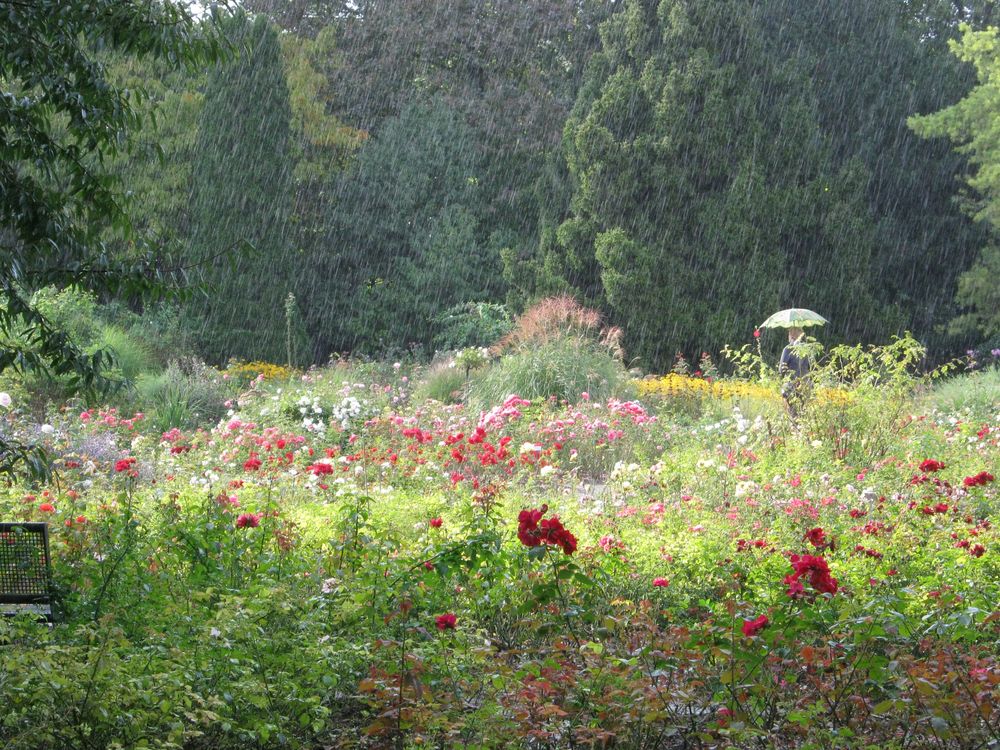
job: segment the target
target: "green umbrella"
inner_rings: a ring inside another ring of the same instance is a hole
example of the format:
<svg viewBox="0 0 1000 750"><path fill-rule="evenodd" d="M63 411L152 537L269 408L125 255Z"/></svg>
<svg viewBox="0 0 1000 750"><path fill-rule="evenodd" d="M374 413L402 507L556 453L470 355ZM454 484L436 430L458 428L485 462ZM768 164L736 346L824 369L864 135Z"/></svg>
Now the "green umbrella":
<svg viewBox="0 0 1000 750"><path fill-rule="evenodd" d="M822 325L828 322L825 318L810 310L801 308L790 308L773 314L758 327L761 328L801 328Z"/></svg>

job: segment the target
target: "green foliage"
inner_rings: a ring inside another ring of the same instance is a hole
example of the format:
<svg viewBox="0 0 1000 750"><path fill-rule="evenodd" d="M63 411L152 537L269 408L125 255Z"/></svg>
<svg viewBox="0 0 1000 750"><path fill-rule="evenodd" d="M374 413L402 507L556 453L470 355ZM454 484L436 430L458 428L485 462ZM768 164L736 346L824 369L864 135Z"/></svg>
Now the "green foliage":
<svg viewBox="0 0 1000 750"><path fill-rule="evenodd" d="M138 376L151 370L154 364L151 353L143 342L118 326L112 325L104 325L100 329L94 345L97 349L111 352L114 358L116 372L128 383L133 383Z"/></svg>
<svg viewBox="0 0 1000 750"><path fill-rule="evenodd" d="M32 304L57 328L66 332L77 346L85 347L95 342L99 335L100 325L99 309L96 300L92 294L72 288L57 290L54 286L37 290L32 296Z"/></svg>
<svg viewBox="0 0 1000 750"><path fill-rule="evenodd" d="M440 313L435 320L438 329L433 338L434 346L440 350L450 350L471 347L489 346L496 343L511 330L513 323L509 310L504 305L485 302L466 302L454 306Z"/></svg>
<svg viewBox="0 0 1000 750"><path fill-rule="evenodd" d="M37 289L78 287L101 296L156 297L164 292L164 259L154 256L132 224L126 198L106 161L128 148L145 121L139 108L145 92L111 86L99 50L168 60L175 65L197 66L217 57L222 47L212 27L197 22L186 5L166 2L152 4L136 0L85 2L41 2L8 4L0 37L0 76L4 89L0 98L0 248L0 298L0 332L9 339L0 358L0 371L47 372L66 377L71 388L111 387L103 373L110 362L101 350L87 355L66 334L48 320L29 299ZM137 248L128 262L112 256L104 240L108 232ZM16 330L19 342L10 341Z"/></svg>
<svg viewBox="0 0 1000 750"><path fill-rule="evenodd" d="M110 56L107 63L109 78L122 88L144 90L145 96L139 105L143 118L150 123L131 150L117 155L111 164L123 187L133 197L131 215L136 228L148 234L158 248L179 252L178 245L190 235L190 220L188 206L198 122L204 100L206 69L200 66L196 69L178 69L167 61L139 59L118 54ZM128 247L118 242L118 251L128 255Z"/></svg>
<svg viewBox="0 0 1000 750"><path fill-rule="evenodd" d="M313 277L307 293L311 303L306 313L309 326L331 341L337 350L384 351L387 347L404 347L412 343L429 344L435 331L434 319L445 310L470 299L489 299L498 297L498 253L479 217L481 164L475 133L454 110L438 99L409 105L360 150L352 169L337 181L332 231L325 245L306 261Z"/></svg>
<svg viewBox="0 0 1000 750"><path fill-rule="evenodd" d="M987 222L995 229L1000 227L1000 155L995 136L997 117L995 82L1000 65L1000 32L994 27L977 31L967 24L962 24L962 39L949 41L949 48L958 59L975 67L978 83L963 99L935 113L912 116L907 122L915 132L924 137L947 137L957 144L959 153L967 154L975 171L965 179L973 194L967 195L966 207L978 220ZM968 311L952 320L951 329L957 333L973 333L985 340L1000 330L996 284L992 282L1000 266L1000 254L994 242L984 247L977 263L960 277L956 301Z"/></svg>
<svg viewBox="0 0 1000 750"><path fill-rule="evenodd" d="M974 65L979 83L961 101L936 113L911 117L908 124L919 134L925 137L937 137L946 136L958 143L962 151L971 155L971 163L978 168L978 172L967 179L968 183L982 198L976 207L976 217L1000 226L1000 183L996 165L1000 159L993 133L995 126L995 107L993 82L1000 59L1000 36L993 26L979 32L966 23L960 26L963 38L949 41L949 47L954 55L962 61Z"/></svg>
<svg viewBox="0 0 1000 750"><path fill-rule="evenodd" d="M233 396L232 389L226 385L219 372L195 360L173 361L161 372L138 377L136 387L140 403L151 412L147 417L160 433L173 428L190 428L199 424L214 423L224 416L227 409L225 402Z"/></svg>
<svg viewBox="0 0 1000 750"><path fill-rule="evenodd" d="M289 370L305 362L309 345L309 339L304 327L304 322L294 294L290 293L286 296L284 309L285 329L286 364Z"/></svg>
<svg viewBox="0 0 1000 750"><path fill-rule="evenodd" d="M1000 272L1000 246L992 243L984 247L976 264L959 277L956 298L956 302L966 311L953 319L949 324L949 329L952 333L968 336L973 336L980 341L991 342L1000 337L1000 295L994 282Z"/></svg>
<svg viewBox="0 0 1000 750"><path fill-rule="evenodd" d="M210 73L199 124L190 196L192 263L202 264L206 289L193 299L188 314L197 321L199 350L211 361L221 363L232 357L280 360L285 353L284 303L289 285L286 234L291 192L290 133L291 110L277 34L262 15L251 22L241 13L228 18L226 28L240 51L238 60L214 67Z"/></svg>
<svg viewBox="0 0 1000 750"><path fill-rule="evenodd" d="M631 389L624 366L608 351L579 338L568 337L550 340L535 347L525 347L503 356L483 373L472 380L469 399L479 408L502 402L511 393L530 400L554 398L576 404L584 393L589 393L592 398L602 400L612 396L625 396Z"/></svg>
<svg viewBox="0 0 1000 750"><path fill-rule="evenodd" d="M932 111L956 102L974 82L970 69L948 53L948 41L956 36L958 22L989 23L996 5L990 0L967 2L800 3L795 0L768 0L760 5L761 22L767 30L771 56L808 71L819 128L831 146L833 164L850 167L852 162L863 168L852 188L866 211L855 219L871 225L874 236L869 265L861 270L871 278L871 287L879 303L854 340L883 340L904 330L915 331L932 351L961 345L942 326L956 313L951 299L958 276L972 265L980 248L989 240L987 228L967 218L955 198L955 175L968 171L968 157L949 148L947 142L922 139L909 129L886 124L902 122L915 113Z"/></svg>
<svg viewBox="0 0 1000 750"><path fill-rule="evenodd" d="M109 305L104 307L102 317L121 327L134 339L140 342L149 353L158 368L166 367L171 360L194 356L194 326L186 317L185 310L176 304L163 303L156 305L147 305L140 316L118 305Z"/></svg>
<svg viewBox="0 0 1000 750"><path fill-rule="evenodd" d="M987 475L998 449L994 425L969 420L973 413L939 414L909 399L902 423L883 434L899 397L923 381L914 372L922 347L905 336L883 347L835 347L813 372L817 402L834 380L871 414L844 424L860 448L849 450L772 412L750 422L739 411L677 421L664 413L653 419L641 403L612 400L490 404L488 413L428 402L400 405L407 369L400 363L339 362L292 379L262 380L235 400L233 418L168 431L158 419L122 419L112 410L53 410L46 441L60 456L58 482L0 487L0 516L48 522L61 620L50 627L28 617L0 618L0 744L18 750L58 747L412 747L607 746L640 748L754 746L782 736L803 747L894 747L902 735L914 747L991 741L1000 629L995 484ZM518 323L526 352L586 338L588 313L561 303ZM673 375L709 397L746 387L747 382ZM27 429L17 396L0 413L5 431ZM381 400L339 423L338 400L375 398ZM744 350L732 356L752 372L760 372L759 356ZM326 429L304 428L301 409L327 423Z"/></svg>
<svg viewBox="0 0 1000 750"><path fill-rule="evenodd" d="M529 399L556 399L576 403L584 392L599 400L628 390L619 339L621 331L603 326L600 315L595 311L584 307L569 296L542 299L519 316L509 334L498 343L497 350L507 353L483 374L476 377L470 388L470 398L479 407L502 402L510 393Z"/></svg>
<svg viewBox="0 0 1000 750"><path fill-rule="evenodd" d="M983 421L987 422L995 417L1000 406L1000 368L994 366L987 369L959 375L937 382L923 395L922 402L929 409L933 409L943 413L965 413L973 424Z"/></svg>
<svg viewBox="0 0 1000 750"><path fill-rule="evenodd" d="M817 97L804 70L772 56L760 19L725 1L652 3L634 0L602 26L602 51L596 55L564 134L565 155L575 188L570 213L556 235L566 256L599 277L604 296L623 328L629 348L652 364L661 366L677 348L704 348L739 333L763 309L780 307L781 300L807 300L836 319L857 320L857 309L875 311L867 269L874 241L870 217L862 199L866 176L861 164L838 163L816 117Z"/></svg>
<svg viewBox="0 0 1000 750"><path fill-rule="evenodd" d="M421 372L419 380L414 388L414 397L420 401L430 399L447 404L459 403L463 401L465 392L468 385L468 379L464 370L454 365L452 360L448 359L433 363Z"/></svg>
<svg viewBox="0 0 1000 750"><path fill-rule="evenodd" d="M18 326L28 346L8 350L0 360L0 370L13 366L20 371L51 369L56 375L68 375L74 388L101 384L102 353L86 356L26 298L36 290L50 285L58 289L75 286L103 296L155 295L163 292L163 262L138 252L130 262L119 262L109 253L101 237L109 230L126 241L143 241L135 231L119 184L102 160L120 154L144 123L138 105L144 94L108 84L105 67L93 50L100 48L140 57L168 58L175 64L197 65L218 55L220 45L212 30L197 23L186 7L169 2L50 2L20 4L10 7L0 41L3 47L0 74L5 86L1 114L3 131L0 221L5 226L0 294L5 298L0 325L6 334Z"/></svg>
<svg viewBox="0 0 1000 750"><path fill-rule="evenodd" d="M296 135L295 176L299 190L296 203L301 211L303 201L315 202L322 187L333 172L344 168L353 154L366 138L366 133L347 126L330 112L331 100L336 99L330 88L330 76L339 59L336 47L336 28L330 25L320 31L313 39L290 34L281 34L280 38L292 113L292 128Z"/></svg>
<svg viewBox="0 0 1000 750"><path fill-rule="evenodd" d="M884 458L907 425L907 415L914 393L923 379L918 370L926 354L925 348L908 334L882 346L841 345L832 348L821 357L817 354L809 359L819 363L809 371L807 390L827 388L826 393L817 390L806 398L802 422L813 437L833 444L838 458L862 465L870 465Z"/></svg>

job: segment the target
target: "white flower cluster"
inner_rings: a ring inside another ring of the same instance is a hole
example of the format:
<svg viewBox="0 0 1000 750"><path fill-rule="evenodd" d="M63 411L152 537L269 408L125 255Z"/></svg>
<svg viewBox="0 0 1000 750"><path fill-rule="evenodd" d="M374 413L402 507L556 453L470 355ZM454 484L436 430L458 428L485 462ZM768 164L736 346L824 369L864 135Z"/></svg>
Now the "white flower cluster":
<svg viewBox="0 0 1000 750"><path fill-rule="evenodd" d="M304 429L311 432L324 433L327 427L326 422L322 419L323 409L317 397L302 396L297 402L298 409L303 418L302 423Z"/></svg>
<svg viewBox="0 0 1000 750"><path fill-rule="evenodd" d="M356 420L362 413L367 405L367 399L363 402L352 396L347 396L337 405L331 407L330 411L331 419L338 422L342 429L347 429L352 421Z"/></svg>
<svg viewBox="0 0 1000 750"><path fill-rule="evenodd" d="M628 492L641 485L645 482L647 478L640 465L634 462L628 463L620 460L616 462L608 479L609 484L616 484L623 492Z"/></svg>

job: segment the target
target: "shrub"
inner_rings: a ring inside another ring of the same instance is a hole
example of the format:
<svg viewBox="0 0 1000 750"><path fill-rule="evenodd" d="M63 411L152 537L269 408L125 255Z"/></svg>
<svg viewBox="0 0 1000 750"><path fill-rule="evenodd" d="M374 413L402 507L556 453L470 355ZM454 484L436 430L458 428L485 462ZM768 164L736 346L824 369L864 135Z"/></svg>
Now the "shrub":
<svg viewBox="0 0 1000 750"><path fill-rule="evenodd" d="M782 401L776 389L752 381L702 378L679 374L675 371L658 378L647 378L635 382L639 396L653 405L659 413L692 419L713 415L719 418L729 413L733 406L739 406L743 412L752 417L772 412Z"/></svg>
<svg viewBox="0 0 1000 750"><path fill-rule="evenodd" d="M492 345L509 333L513 324L509 311L504 305L492 303L476 303L470 302L454 306L446 310L436 318L435 322L439 329L433 340L435 347L441 350L448 350Z"/></svg>
<svg viewBox="0 0 1000 750"><path fill-rule="evenodd" d="M90 348L91 352L95 350L109 351L114 355L115 363L115 369L126 382L134 382L138 376L153 369L154 365L153 357L144 343L121 328L114 325L105 325L100 328L99 334Z"/></svg>
<svg viewBox="0 0 1000 750"><path fill-rule="evenodd" d="M632 388L623 364L608 352L579 338L569 337L554 338L536 347L520 349L503 357L480 377L473 380L470 389L470 400L481 408L488 408L503 401L510 394L515 393L526 399L536 399L553 397L575 403L587 392L594 400L603 400L612 395L621 396L629 394Z"/></svg>
<svg viewBox="0 0 1000 750"><path fill-rule="evenodd" d="M487 408L502 402L509 394L515 393L524 398L532 399L553 397L575 403L584 392L597 399L632 391L623 363L620 344L621 330L603 326L599 312L585 308L568 296L545 298L518 317L512 330L493 349L504 354L500 361L471 383L470 398L477 406Z"/></svg>
<svg viewBox="0 0 1000 750"><path fill-rule="evenodd" d="M265 380L288 380L295 372L285 365L276 364L262 361L243 362L239 360L230 360L229 364L224 373L242 384L247 384L259 377Z"/></svg>
<svg viewBox="0 0 1000 750"><path fill-rule="evenodd" d="M430 365L425 371L415 390L415 398L422 400L430 399L449 404L460 403L464 397L467 381L464 370L454 365L451 360L441 360Z"/></svg>
<svg viewBox="0 0 1000 750"><path fill-rule="evenodd" d="M926 350L907 333L882 346L843 345L832 348L824 356L813 358L817 363L810 372L807 382L809 396L805 403L802 421L809 435L816 439L826 439L834 442L836 457L865 465L884 457L906 423L912 397L922 379L917 370Z"/></svg>
<svg viewBox="0 0 1000 750"><path fill-rule="evenodd" d="M511 332L499 342L498 348L501 352L519 348L540 345L557 339L574 338L587 343L592 347L605 350L615 359L621 360L624 356L620 344L622 332L617 328L603 326L600 314L596 311L584 307L569 296L560 296L541 300L518 317Z"/></svg>
<svg viewBox="0 0 1000 750"><path fill-rule="evenodd" d="M149 406L151 423L157 430L164 431L174 427L190 427L202 423L219 421L226 412L225 403L231 395L228 386L217 371L197 360L172 361L163 372L138 378L136 386L140 402Z"/></svg>
<svg viewBox="0 0 1000 750"><path fill-rule="evenodd" d="M970 412L975 419L987 419L994 418L1000 405L1000 366L988 369L960 375L937 383L924 397L925 403L932 408L949 413Z"/></svg>
<svg viewBox="0 0 1000 750"><path fill-rule="evenodd" d="M71 289L57 290L51 286L36 292L32 297L32 301L40 312L57 328L67 332L73 342L80 346L88 346L96 340L100 333L100 321L98 317L98 305L92 294Z"/></svg>
<svg viewBox="0 0 1000 750"><path fill-rule="evenodd" d="M120 304L112 303L105 308L105 317L119 325L134 338L142 342L159 368L165 368L171 360L194 355L193 335L189 319L182 317L177 307L165 303L145 308L140 316L135 314Z"/></svg>

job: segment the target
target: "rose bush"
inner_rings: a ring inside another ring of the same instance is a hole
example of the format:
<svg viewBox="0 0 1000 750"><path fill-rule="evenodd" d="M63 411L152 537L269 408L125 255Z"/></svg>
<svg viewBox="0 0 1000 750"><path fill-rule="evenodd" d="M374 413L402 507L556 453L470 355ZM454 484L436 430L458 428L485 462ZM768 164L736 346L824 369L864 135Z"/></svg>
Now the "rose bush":
<svg viewBox="0 0 1000 750"><path fill-rule="evenodd" d="M766 737L773 747L912 747L995 742L1000 724L1000 568L997 529L1000 415L945 413L910 400L905 414L868 444L865 432L878 418L853 416L879 408L877 384L858 385L839 412L792 428L779 401L758 400L752 420L727 399L696 418L663 404L667 390L644 402L579 395L574 404L509 396L485 409L412 400L395 367L351 371L343 363L293 379L260 380L217 424L155 432L142 415L76 407L51 412L43 438L57 469L51 484L0 488L0 517L49 522L59 622L50 629L25 616L0 619L0 738L6 747L297 747L476 746L747 747ZM11 430L38 431L15 405L5 417ZM356 414L336 411L346 398L369 402Z"/></svg>

